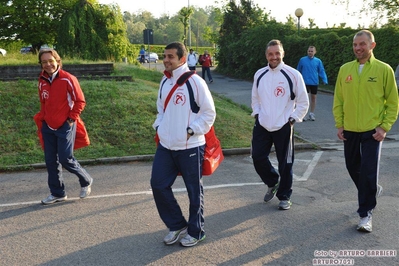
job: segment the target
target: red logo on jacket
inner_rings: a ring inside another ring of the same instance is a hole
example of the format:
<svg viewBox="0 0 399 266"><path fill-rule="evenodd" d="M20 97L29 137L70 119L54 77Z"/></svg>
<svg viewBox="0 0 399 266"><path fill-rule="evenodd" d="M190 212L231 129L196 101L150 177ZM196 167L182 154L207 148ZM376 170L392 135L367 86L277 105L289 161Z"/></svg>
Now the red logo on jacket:
<svg viewBox="0 0 399 266"><path fill-rule="evenodd" d="M349 74L345 80L346 83L348 83L352 81L352 76L350 75Z"/></svg>
<svg viewBox="0 0 399 266"><path fill-rule="evenodd" d="M186 101L186 97L183 93L179 92L177 93L176 94L174 99L174 103L175 105L179 105L183 106L184 105Z"/></svg>
<svg viewBox="0 0 399 266"><path fill-rule="evenodd" d="M285 89L282 87L278 86L275 90L274 93L276 97L283 97L285 94Z"/></svg>

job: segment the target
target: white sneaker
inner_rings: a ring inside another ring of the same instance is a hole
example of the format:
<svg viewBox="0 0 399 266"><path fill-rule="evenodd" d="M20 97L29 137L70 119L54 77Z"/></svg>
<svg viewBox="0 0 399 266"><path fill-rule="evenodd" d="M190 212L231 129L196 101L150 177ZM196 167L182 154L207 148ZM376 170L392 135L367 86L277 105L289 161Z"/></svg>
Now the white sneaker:
<svg viewBox="0 0 399 266"><path fill-rule="evenodd" d="M289 210L292 204L293 203L289 200L281 200L278 206L279 210Z"/></svg>
<svg viewBox="0 0 399 266"><path fill-rule="evenodd" d="M314 121L315 121L315 114L314 113L310 113L309 116L309 120Z"/></svg>
<svg viewBox="0 0 399 266"><path fill-rule="evenodd" d="M363 232L372 232L372 216L371 212L368 212L368 215L365 217L361 217L359 223L357 227L357 230Z"/></svg>
<svg viewBox="0 0 399 266"><path fill-rule="evenodd" d="M188 247L194 246L195 245L199 243L199 242L204 240L206 236L204 235L199 239L197 239L193 237L188 234L183 238L182 238L180 242L181 246Z"/></svg>
<svg viewBox="0 0 399 266"><path fill-rule="evenodd" d="M180 236L183 235L187 234L187 227L185 227L181 229L176 231L171 231L166 235L164 239L164 243L167 245L171 245L177 242Z"/></svg>
<svg viewBox="0 0 399 266"><path fill-rule="evenodd" d="M91 187L93 182L93 179L92 179L89 185L85 187L81 187L80 196L80 198L83 198L81 199L85 198L90 195L91 191Z"/></svg>
<svg viewBox="0 0 399 266"><path fill-rule="evenodd" d="M53 204L53 203L65 201L67 198L67 196L66 195L62 197L56 197L50 194L49 196L41 201L42 203L42 204L46 205Z"/></svg>

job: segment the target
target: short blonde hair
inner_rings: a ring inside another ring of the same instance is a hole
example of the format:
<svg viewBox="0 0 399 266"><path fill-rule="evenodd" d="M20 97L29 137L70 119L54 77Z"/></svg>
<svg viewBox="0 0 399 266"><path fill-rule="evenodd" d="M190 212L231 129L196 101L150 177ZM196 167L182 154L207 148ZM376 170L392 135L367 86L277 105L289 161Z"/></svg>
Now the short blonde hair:
<svg viewBox="0 0 399 266"><path fill-rule="evenodd" d="M59 65L59 68L63 67L62 66L62 62L61 58L58 53L54 49L50 48L44 48L46 49L41 49L39 52L38 58L39 60L39 64L41 64L41 56L46 53L50 53L55 59L56 60L58 65Z"/></svg>

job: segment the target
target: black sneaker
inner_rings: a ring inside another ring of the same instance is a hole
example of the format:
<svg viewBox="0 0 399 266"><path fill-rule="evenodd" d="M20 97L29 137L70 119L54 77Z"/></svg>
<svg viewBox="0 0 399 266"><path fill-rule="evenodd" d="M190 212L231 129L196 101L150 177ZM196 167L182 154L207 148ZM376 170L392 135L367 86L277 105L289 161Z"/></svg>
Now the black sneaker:
<svg viewBox="0 0 399 266"><path fill-rule="evenodd" d="M267 192L264 197L264 202L268 202L273 199L275 195L277 192L279 185L279 181L275 186L271 187L269 187Z"/></svg>

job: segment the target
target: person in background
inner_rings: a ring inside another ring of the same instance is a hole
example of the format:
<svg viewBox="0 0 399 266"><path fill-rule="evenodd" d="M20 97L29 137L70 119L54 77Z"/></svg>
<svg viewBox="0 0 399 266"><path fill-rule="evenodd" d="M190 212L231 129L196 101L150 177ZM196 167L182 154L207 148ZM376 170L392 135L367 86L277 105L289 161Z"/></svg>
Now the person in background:
<svg viewBox="0 0 399 266"><path fill-rule="evenodd" d="M289 210L292 204L291 199L293 178L294 146L294 141L293 134L295 122L301 122L308 109L309 103L305 85L302 76L296 69L284 64L283 60L284 56L283 44L278 40L272 40L267 44L265 53L268 65L260 69L255 73L252 89L252 114L255 118L255 124L253 129L252 144L252 158L255 169L261 179L268 187L267 193L264 197L265 202L271 201L276 194L280 201L278 208L281 210ZM270 151L274 144L278 163L278 173L272 165L269 158Z"/></svg>
<svg viewBox="0 0 399 266"><path fill-rule="evenodd" d="M151 185L154 198L158 212L162 220L169 229L169 233L164 237L164 244L171 245L177 242L181 236L185 236L179 241L181 245L187 247L193 246L205 239L204 220L204 199L202 179L202 167L205 145L205 135L211 128L215 120L216 112L212 96L205 81L195 73L190 77L185 84L180 87L169 96L170 92L181 75L189 71L186 61L187 53L185 46L179 42L172 42L165 47L163 63L165 68L164 75L161 81L157 101L157 107L158 113L153 126L157 133L159 140L152 166ZM187 190L189 201L189 217L187 221L183 215L180 207L172 191L172 186L180 172ZM194 100L200 108L199 113L194 113L191 108L189 91L187 85L189 81L194 92ZM169 103L164 104L167 98L171 99Z"/></svg>
<svg viewBox="0 0 399 266"><path fill-rule="evenodd" d="M76 139L77 124L84 127L80 115L86 104L84 96L77 78L66 71L62 70L62 65L61 58L55 50L51 49L42 49L39 53L39 62L42 68L39 78L39 85L40 109L39 113L35 115L35 122L41 124L41 134L44 146L45 161L48 174L48 184L51 194L40 202L46 205L67 200L62 172L62 167L74 174L78 177L81 187L80 198L86 198L91 192L91 186L94 180L79 163L74 157L73 152ZM87 135L85 128L84 133Z"/></svg>
<svg viewBox="0 0 399 266"><path fill-rule="evenodd" d="M298 63L297 70L302 74L309 96L310 106L310 110L309 114L308 119L315 122L315 113L314 113L316 105L316 101L318 89L319 81L319 77L321 78L324 84L328 84L327 76L322 62L319 58L315 57L316 51L316 46L309 46L307 52L308 55L301 58Z"/></svg>
<svg viewBox="0 0 399 266"><path fill-rule="evenodd" d="M396 68L395 72L395 76L396 84L399 90L399 64Z"/></svg>
<svg viewBox="0 0 399 266"><path fill-rule="evenodd" d="M145 50L143 46L142 49L141 47L139 54L140 52L140 63L145 63Z"/></svg>
<svg viewBox="0 0 399 266"><path fill-rule="evenodd" d="M372 213L377 203L376 198L382 193L382 188L379 184L379 165L382 143L397 118L398 112L398 93L393 70L389 65L375 58L373 52L376 45L374 35L369 30L361 30L354 35L353 42L353 49L356 59L341 66L338 75L335 88L333 107L333 112L338 138L344 142L344 152L346 167L357 189L359 222L357 226L357 231L372 232Z"/></svg>
<svg viewBox="0 0 399 266"><path fill-rule="evenodd" d="M187 63L190 70L195 71L196 69L196 65L198 61L197 56L194 54L193 49L190 49L189 53L187 57Z"/></svg>
<svg viewBox="0 0 399 266"><path fill-rule="evenodd" d="M211 84L213 81L210 70L210 67L212 67L212 60L210 55L207 50L205 50L203 55L200 58L200 63L202 66L202 77L205 81L206 74L208 77L208 79Z"/></svg>

